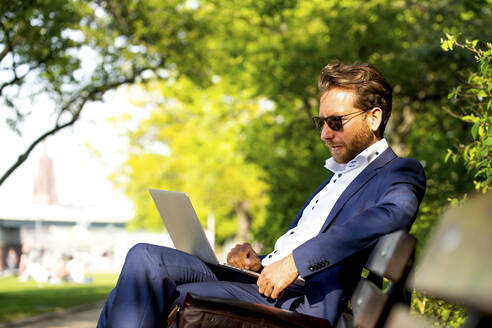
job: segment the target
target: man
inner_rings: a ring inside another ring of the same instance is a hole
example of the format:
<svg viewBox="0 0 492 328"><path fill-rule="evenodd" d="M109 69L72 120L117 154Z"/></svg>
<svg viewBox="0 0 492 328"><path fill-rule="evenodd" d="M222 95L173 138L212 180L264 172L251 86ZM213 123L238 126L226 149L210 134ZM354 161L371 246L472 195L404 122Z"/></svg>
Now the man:
<svg viewBox="0 0 492 328"><path fill-rule="evenodd" d="M383 134L391 112L392 100L392 88L372 65L335 63L325 66L318 81L321 92L319 115L312 119L321 132L321 139L331 151L331 158L326 161L326 168L334 173L314 193L301 210L285 234L278 239L272 252L263 257L258 255L249 244L237 245L228 255L227 262L238 267L262 272L256 283L223 281L204 263L194 256L175 250L147 244L136 245L129 252L116 287L111 293L99 320L98 327L160 327L173 306L182 303L187 291L200 295L236 299L275 306L329 319L333 323L356 284L369 248L374 245L380 236L399 229L409 229L414 220L425 189L425 175L419 163L414 160L398 158L388 146ZM283 292L298 276L305 280L305 295L297 296Z"/></svg>

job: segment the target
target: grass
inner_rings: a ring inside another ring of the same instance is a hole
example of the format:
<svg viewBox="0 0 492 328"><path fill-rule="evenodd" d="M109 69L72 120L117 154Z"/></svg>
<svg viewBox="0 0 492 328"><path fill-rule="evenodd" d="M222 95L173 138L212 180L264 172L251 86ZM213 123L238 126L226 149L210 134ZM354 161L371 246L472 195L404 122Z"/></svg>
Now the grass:
<svg viewBox="0 0 492 328"><path fill-rule="evenodd" d="M111 290L115 286L117 279L117 274L94 274L89 276L93 278L92 284L75 284L63 283L59 285L39 284L33 281L21 282L15 277L10 277L0 278L0 322L12 321L20 318L71 307L79 305L88 304L105 299Z"/></svg>

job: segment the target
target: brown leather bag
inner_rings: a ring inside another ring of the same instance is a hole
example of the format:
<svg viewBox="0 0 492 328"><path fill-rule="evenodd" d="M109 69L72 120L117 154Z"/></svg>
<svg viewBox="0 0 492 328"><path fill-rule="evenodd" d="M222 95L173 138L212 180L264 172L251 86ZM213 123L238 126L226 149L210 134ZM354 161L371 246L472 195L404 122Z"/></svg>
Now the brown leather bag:
<svg viewBox="0 0 492 328"><path fill-rule="evenodd" d="M265 327L270 328L300 327L305 328L319 327L330 328L331 324L328 320L281 309L266 305L258 304L235 300L228 300L216 298L199 296L189 293L186 298L182 307L175 307L168 317L168 328L195 328L202 327L253 328L261 328Z"/></svg>

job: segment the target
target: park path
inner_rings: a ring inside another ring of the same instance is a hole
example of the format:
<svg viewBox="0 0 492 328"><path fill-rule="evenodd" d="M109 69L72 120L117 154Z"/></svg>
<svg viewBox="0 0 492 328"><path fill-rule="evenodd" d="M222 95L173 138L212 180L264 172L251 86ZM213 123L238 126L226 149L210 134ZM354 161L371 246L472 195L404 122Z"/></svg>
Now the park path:
<svg viewBox="0 0 492 328"><path fill-rule="evenodd" d="M97 323L98 318L103 306L102 302L87 306L84 308L77 309L55 314L34 317L21 321L9 324L0 324L0 328L55 328L95 328Z"/></svg>

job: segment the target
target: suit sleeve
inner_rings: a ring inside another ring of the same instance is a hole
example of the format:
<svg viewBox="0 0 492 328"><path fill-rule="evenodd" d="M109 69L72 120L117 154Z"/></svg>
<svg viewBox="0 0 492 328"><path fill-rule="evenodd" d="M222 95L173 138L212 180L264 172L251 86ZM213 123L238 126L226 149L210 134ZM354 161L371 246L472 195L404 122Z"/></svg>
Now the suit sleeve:
<svg viewBox="0 0 492 328"><path fill-rule="evenodd" d="M336 265L341 261L374 244L380 236L399 229L409 229L415 218L425 190L425 175L422 167L416 160L400 159L386 170L379 173L383 177L368 182L376 185L372 191L377 199L374 204L349 218L344 218L338 222L336 217L332 226L298 247L293 252L295 262L301 277L305 278ZM338 216L344 215L342 210Z"/></svg>

